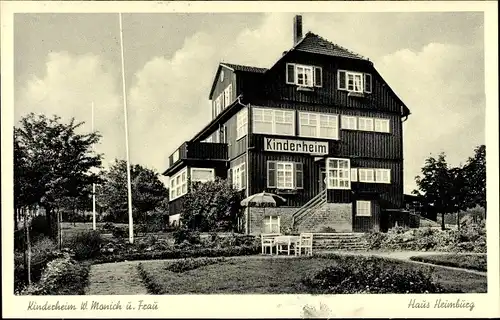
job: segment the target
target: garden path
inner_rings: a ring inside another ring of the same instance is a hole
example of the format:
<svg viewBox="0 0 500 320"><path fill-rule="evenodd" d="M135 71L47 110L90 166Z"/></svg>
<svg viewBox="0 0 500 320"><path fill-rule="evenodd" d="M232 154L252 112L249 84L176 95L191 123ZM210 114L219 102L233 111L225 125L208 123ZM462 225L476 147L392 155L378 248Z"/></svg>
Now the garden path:
<svg viewBox="0 0 500 320"><path fill-rule="evenodd" d="M124 261L126 262L111 263L92 265L90 270L89 281L89 286L86 288L85 295L144 295L148 293L146 288L142 282L137 270L137 266L140 261Z"/></svg>

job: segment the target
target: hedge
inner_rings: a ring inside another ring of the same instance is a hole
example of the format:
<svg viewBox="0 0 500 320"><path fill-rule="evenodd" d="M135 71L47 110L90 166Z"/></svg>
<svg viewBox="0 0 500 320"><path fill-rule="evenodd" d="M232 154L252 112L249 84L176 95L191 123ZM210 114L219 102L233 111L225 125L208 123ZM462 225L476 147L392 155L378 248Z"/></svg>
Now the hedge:
<svg viewBox="0 0 500 320"><path fill-rule="evenodd" d="M410 257L410 260L438 265L475 270L487 272L487 258L486 254L473 254L475 255L467 254L441 254L439 255L418 256Z"/></svg>
<svg viewBox="0 0 500 320"><path fill-rule="evenodd" d="M151 260L174 259L202 257L224 257L237 256L254 255L259 253L261 249L260 246L253 245L255 246L243 246L227 248L213 248L181 249L171 249L160 251L135 252L113 255L99 257L93 260L94 265L95 264L126 261L143 260Z"/></svg>

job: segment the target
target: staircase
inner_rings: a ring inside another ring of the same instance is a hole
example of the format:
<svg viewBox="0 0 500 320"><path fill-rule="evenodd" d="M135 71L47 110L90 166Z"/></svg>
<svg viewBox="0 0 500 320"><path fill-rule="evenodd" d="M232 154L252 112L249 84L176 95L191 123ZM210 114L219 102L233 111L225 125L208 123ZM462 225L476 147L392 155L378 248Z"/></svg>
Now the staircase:
<svg viewBox="0 0 500 320"><path fill-rule="evenodd" d="M325 189L318 194L310 200L297 211L292 215L292 221L291 228L293 229L302 221L310 214L314 212L322 206L327 202L327 190Z"/></svg>
<svg viewBox="0 0 500 320"><path fill-rule="evenodd" d="M313 251L333 251L340 250L357 251L366 250L368 247L367 241L363 239L363 233L313 233Z"/></svg>

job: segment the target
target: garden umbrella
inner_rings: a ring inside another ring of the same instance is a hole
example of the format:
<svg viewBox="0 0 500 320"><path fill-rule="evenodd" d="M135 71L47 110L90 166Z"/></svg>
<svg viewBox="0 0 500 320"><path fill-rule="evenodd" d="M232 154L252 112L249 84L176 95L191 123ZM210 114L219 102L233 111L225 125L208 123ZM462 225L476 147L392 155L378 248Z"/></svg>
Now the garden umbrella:
<svg viewBox="0 0 500 320"><path fill-rule="evenodd" d="M286 199L273 193L262 192L260 193L254 194L246 198L241 201L241 206L252 207L275 207L286 202Z"/></svg>

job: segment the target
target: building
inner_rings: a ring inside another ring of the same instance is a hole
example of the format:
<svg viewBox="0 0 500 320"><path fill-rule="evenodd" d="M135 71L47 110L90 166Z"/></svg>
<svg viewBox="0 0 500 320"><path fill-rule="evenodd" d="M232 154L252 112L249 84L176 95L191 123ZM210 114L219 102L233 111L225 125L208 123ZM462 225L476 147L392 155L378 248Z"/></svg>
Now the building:
<svg viewBox="0 0 500 320"><path fill-rule="evenodd" d="M190 140L183 143L169 158L169 167L163 174L170 177L170 208L172 213L181 212L182 197L189 189L189 181L208 181L215 177L228 178L245 196L264 191L278 193L287 199L286 206L263 209L246 207L244 215L244 231L251 234L292 229L299 231L324 232L350 232L385 231L391 224L391 212L404 212L403 193L403 123L411 112L379 74L370 60L310 32L302 35L302 16L295 16L293 27L294 44L269 69L225 63L219 63L209 95L212 105L212 120Z"/></svg>

